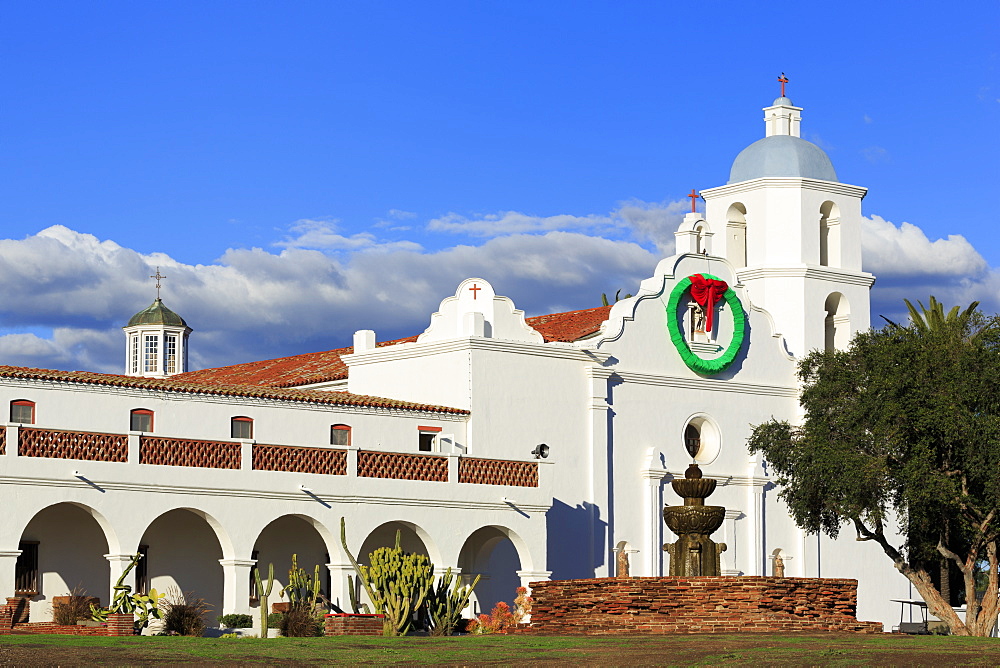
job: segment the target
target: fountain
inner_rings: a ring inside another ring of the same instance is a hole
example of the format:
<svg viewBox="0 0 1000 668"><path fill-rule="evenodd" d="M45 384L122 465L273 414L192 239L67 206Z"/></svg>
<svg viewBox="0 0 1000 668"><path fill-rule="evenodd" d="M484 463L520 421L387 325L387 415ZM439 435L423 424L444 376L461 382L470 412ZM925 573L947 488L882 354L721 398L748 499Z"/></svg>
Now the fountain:
<svg viewBox="0 0 1000 668"><path fill-rule="evenodd" d="M721 526L725 518L725 508L721 506L706 506L703 501L714 492L717 484L716 480L702 477L702 472L695 462L687 468L684 479L674 479L671 484L675 493L684 498L684 506L664 506L663 517L668 527L680 537L676 542L663 544L663 550L668 552L670 559L669 576L721 576L721 553L727 549L726 544L713 542L709 536Z"/></svg>

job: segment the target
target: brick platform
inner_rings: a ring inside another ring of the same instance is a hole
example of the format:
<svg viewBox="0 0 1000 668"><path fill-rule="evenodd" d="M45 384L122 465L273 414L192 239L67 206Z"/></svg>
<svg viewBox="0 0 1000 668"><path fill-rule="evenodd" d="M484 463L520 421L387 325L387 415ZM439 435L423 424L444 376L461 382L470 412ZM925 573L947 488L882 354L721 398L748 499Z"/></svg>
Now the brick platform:
<svg viewBox="0 0 1000 668"><path fill-rule="evenodd" d="M16 635L31 634L55 634L85 636L108 636L108 627L102 626L58 625L53 623L41 622L32 623L18 624L13 627L13 630L8 632Z"/></svg>
<svg viewBox="0 0 1000 668"><path fill-rule="evenodd" d="M384 615L367 614L340 614L334 613L325 615L324 630L324 635L328 636L337 635L348 635L383 636Z"/></svg>
<svg viewBox="0 0 1000 668"><path fill-rule="evenodd" d="M532 583L531 625L521 632L548 635L577 634L595 635L633 633L669 634L674 633L721 633L819 631L881 633L882 623L858 621L856 617L857 580L759 577L680 577L640 578L636 577L569 580Z"/></svg>
<svg viewBox="0 0 1000 668"><path fill-rule="evenodd" d="M108 614L107 619L107 635L112 636L130 636L134 635L134 615L130 613L128 614Z"/></svg>

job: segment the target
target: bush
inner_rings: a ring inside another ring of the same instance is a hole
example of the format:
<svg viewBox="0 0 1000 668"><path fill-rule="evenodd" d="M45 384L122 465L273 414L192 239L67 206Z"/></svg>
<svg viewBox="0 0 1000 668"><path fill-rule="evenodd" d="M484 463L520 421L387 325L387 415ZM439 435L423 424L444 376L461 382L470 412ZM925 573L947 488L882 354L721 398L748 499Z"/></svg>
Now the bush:
<svg viewBox="0 0 1000 668"><path fill-rule="evenodd" d="M90 608L91 597L87 596L85 589L78 584L68 595L70 600L65 603L56 603L53 607L53 623L60 625L74 625L80 620L90 619L91 615Z"/></svg>
<svg viewBox="0 0 1000 668"><path fill-rule="evenodd" d="M253 625L253 619L251 615L243 614L226 614L218 617L217 620L222 628L251 628Z"/></svg>
<svg viewBox="0 0 1000 668"><path fill-rule="evenodd" d="M323 635L322 617L306 606L295 606L283 614L279 627L283 636L290 637L314 637Z"/></svg>
<svg viewBox="0 0 1000 668"><path fill-rule="evenodd" d="M285 613L273 612L267 615L267 622L268 628L281 628L282 621Z"/></svg>
<svg viewBox="0 0 1000 668"><path fill-rule="evenodd" d="M203 635L205 627L205 615L209 610L210 606L201 598L194 597L192 592L182 592L176 588L169 591L160 605L164 608L163 617L166 633L174 632L181 635L199 637Z"/></svg>

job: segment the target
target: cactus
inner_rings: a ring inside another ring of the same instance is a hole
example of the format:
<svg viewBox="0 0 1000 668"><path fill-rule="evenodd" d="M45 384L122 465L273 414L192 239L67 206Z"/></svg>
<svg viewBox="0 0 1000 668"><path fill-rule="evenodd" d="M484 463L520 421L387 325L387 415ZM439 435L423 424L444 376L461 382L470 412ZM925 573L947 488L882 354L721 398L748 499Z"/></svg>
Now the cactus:
<svg viewBox="0 0 1000 668"><path fill-rule="evenodd" d="M351 575L347 575L349 595L353 614L371 614L370 608L367 603L359 603L355 582L355 580Z"/></svg>
<svg viewBox="0 0 1000 668"><path fill-rule="evenodd" d="M274 583L274 572L273 563L269 563L267 585L266 589L264 588L259 568L254 568L254 574L257 592L260 603L261 629L260 638L268 638L268 599L271 593Z"/></svg>
<svg viewBox="0 0 1000 668"><path fill-rule="evenodd" d="M413 615L423 607L433 581L433 566L425 555L404 553L400 546L400 532L396 533L396 542L393 548L379 548L370 554L371 566L365 566L358 563L347 545L345 519L341 517L341 534L342 544L370 598L377 614L385 614L384 631L386 636L405 635L411 628Z"/></svg>
<svg viewBox="0 0 1000 668"><path fill-rule="evenodd" d="M280 591L283 598L287 592L289 600L293 607L304 607L312 611L319 607L323 600L321 589L320 566L316 564L312 578L308 576L304 569L299 568L297 562L297 554L292 554L292 566L289 571L289 584Z"/></svg>
<svg viewBox="0 0 1000 668"><path fill-rule="evenodd" d="M455 626L461 618L462 611L468 606L471 595L481 576L477 574L471 585L459 586L455 581L456 587L452 589L453 576L450 566L439 579L436 586L428 594L426 603L427 609L432 625L432 635L451 635Z"/></svg>
<svg viewBox="0 0 1000 668"><path fill-rule="evenodd" d="M91 617L94 621L107 622L107 614L136 614L137 628L142 628L146 626L150 618L159 619L161 615L158 606L159 600L165 596L156 592L155 588L150 590L149 594L132 593L131 585L125 585L123 581L143 556L138 553L131 558L129 565L125 568L113 589L115 593L113 600L109 608L103 608L90 604Z"/></svg>

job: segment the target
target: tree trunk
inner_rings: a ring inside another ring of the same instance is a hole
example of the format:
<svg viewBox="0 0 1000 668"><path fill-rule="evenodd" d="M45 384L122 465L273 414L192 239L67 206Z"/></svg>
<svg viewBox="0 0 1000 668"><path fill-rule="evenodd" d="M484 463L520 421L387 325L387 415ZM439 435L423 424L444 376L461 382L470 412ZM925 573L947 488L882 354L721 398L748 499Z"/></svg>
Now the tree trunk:
<svg viewBox="0 0 1000 668"><path fill-rule="evenodd" d="M923 569L914 569L904 562L896 561L895 566L914 586L927 604L929 612L947 624L952 634L962 636L972 635L970 630L948 603L944 599L941 594L934 586L929 574Z"/></svg>

